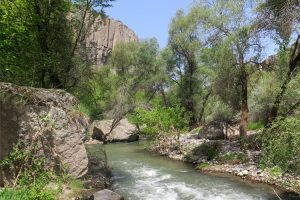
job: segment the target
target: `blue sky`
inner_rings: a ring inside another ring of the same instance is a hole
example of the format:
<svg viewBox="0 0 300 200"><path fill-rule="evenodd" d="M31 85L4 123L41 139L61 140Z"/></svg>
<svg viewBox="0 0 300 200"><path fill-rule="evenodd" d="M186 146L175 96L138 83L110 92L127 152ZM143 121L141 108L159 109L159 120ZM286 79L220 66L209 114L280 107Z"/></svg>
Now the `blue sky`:
<svg viewBox="0 0 300 200"><path fill-rule="evenodd" d="M140 39L144 39L154 37L156 37L159 43L161 48L163 48L166 46L168 38L168 28L172 18L174 17L177 10L182 9L187 12L192 4L193 0L116 0L111 8L107 8L106 11L110 18L116 19L121 21L130 28L138 35Z"/></svg>

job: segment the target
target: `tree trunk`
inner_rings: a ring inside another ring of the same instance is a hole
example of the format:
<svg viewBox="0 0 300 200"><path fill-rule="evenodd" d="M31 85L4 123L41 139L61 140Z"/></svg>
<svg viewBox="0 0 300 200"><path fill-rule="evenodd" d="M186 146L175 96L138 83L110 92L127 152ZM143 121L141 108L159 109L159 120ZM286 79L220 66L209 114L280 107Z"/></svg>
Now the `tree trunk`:
<svg viewBox="0 0 300 200"><path fill-rule="evenodd" d="M241 107L241 111L240 128L239 126L240 132L240 136L242 137L246 137L247 135L247 128L249 115L248 100L248 86L247 88L248 82L248 75L246 71L245 65L242 65L240 69L241 71L240 77L241 79L241 100L242 102Z"/></svg>
<svg viewBox="0 0 300 200"><path fill-rule="evenodd" d="M199 116L199 122L201 123L204 113L206 105L208 101L210 94L211 96L212 88L210 88L207 94L204 98L201 110Z"/></svg>
<svg viewBox="0 0 300 200"><path fill-rule="evenodd" d="M160 91L163 99L164 105L167 109L168 106L168 102L166 97L165 92L162 85L160 85Z"/></svg>
<svg viewBox="0 0 300 200"><path fill-rule="evenodd" d="M297 73L297 72L296 68L299 67L300 57L300 50L299 45L300 35L298 35L295 45L292 52L289 64L289 69L286 75L285 81L283 83L280 89L280 91L278 95L276 97L272 107L268 118L268 122L266 126L266 127L270 127L272 123L276 118L278 115L279 108L287 89L287 86L290 82L293 76L297 75L292 73L295 73L293 72Z"/></svg>

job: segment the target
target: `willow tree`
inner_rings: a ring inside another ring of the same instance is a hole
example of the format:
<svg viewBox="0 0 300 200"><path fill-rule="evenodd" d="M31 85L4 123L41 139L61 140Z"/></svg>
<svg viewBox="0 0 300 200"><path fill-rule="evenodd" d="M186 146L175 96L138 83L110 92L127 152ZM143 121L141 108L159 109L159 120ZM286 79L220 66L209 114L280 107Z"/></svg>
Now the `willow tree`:
<svg viewBox="0 0 300 200"><path fill-rule="evenodd" d="M214 49L214 51L219 51L218 55L226 59L226 55L232 55L228 58L231 62L220 62L217 59L215 63L220 69L225 65L229 65L237 70L238 82L237 81L239 94L241 100L240 105L241 112L240 123L240 136L247 136L247 127L249 115L248 100L248 90L249 70L253 65L259 61L261 51L260 38L260 30L257 25L253 23L254 13L250 14L251 10L250 5L246 0L237 1L231 0L225 1L217 0L206 2L201 1L197 2L191 10L190 15L197 19L198 34L202 41L207 41L204 44L206 48L219 47ZM228 51L223 51L225 47Z"/></svg>
<svg viewBox="0 0 300 200"><path fill-rule="evenodd" d="M199 64L197 58L201 45L198 34L197 25L197 19L190 15L189 14L185 15L183 11L179 10L176 14L171 23L169 31L169 39L168 46L172 53L169 63L168 69L169 77L175 84L178 88L178 96L184 108L191 114L190 125L191 126L195 125L202 117L197 115L197 105L203 95L203 83L200 76L199 71Z"/></svg>
<svg viewBox="0 0 300 200"><path fill-rule="evenodd" d="M300 4L299 0L266 0L261 4L260 9L261 18L260 19L260 23L263 28L271 32L275 32L275 37L282 49L287 52L288 58L286 61L286 67L285 72L279 93L276 96L268 118L268 125L269 127L279 114L279 110L284 99L289 84L293 79L299 73L300 65ZM286 113L281 113L282 117L286 117L288 113L292 112L295 109L300 106L300 100L296 100L293 105L291 105Z"/></svg>

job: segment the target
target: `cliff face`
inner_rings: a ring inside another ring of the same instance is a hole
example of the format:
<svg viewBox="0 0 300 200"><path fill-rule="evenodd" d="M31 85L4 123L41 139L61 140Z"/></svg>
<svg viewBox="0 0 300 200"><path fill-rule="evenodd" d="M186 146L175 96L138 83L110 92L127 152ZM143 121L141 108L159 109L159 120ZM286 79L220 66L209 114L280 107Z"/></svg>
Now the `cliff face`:
<svg viewBox="0 0 300 200"><path fill-rule="evenodd" d="M104 22L101 18L97 18L94 23L92 27L91 33L88 37L86 43L87 48L90 49L90 57L94 62L94 64L98 67L102 65L106 62L109 55L112 51L116 44L120 42L129 42L138 41L138 37L134 32L121 22L113 19L105 19Z"/></svg>

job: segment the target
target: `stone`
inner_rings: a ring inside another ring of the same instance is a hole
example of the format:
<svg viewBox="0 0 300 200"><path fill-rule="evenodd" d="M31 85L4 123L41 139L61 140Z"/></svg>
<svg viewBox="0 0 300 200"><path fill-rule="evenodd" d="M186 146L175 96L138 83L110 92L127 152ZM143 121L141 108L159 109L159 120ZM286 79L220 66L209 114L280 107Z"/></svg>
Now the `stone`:
<svg viewBox="0 0 300 200"><path fill-rule="evenodd" d="M62 90L51 90L27 87L23 87L8 83L0 83L0 106L1 110L0 115L0 160L6 157L20 140L24 142L24 150L30 146L37 145L36 157L46 157L47 168L56 168L58 163L62 164L61 166L65 166L70 175L77 178L84 176L88 170L88 159L86 150L81 139L89 125L89 119L80 112L76 110L77 100L74 96Z"/></svg>
<svg viewBox="0 0 300 200"><path fill-rule="evenodd" d="M243 176L247 176L249 174L248 170L243 170L239 172L238 171L237 175L243 177Z"/></svg>
<svg viewBox="0 0 300 200"><path fill-rule="evenodd" d="M124 198L120 195L110 190L106 189L99 191L95 193L91 199L96 200L124 200Z"/></svg>
<svg viewBox="0 0 300 200"><path fill-rule="evenodd" d="M103 120L99 121L97 120L93 122L88 131L92 133L92 138L94 139L98 139L103 142L130 142L137 141L139 138L138 134L138 130L136 126L130 123L129 123L127 119L122 119L112 128L113 120Z"/></svg>
<svg viewBox="0 0 300 200"><path fill-rule="evenodd" d="M249 171L247 170L243 170L242 173L243 176L247 176L249 173Z"/></svg>
<svg viewBox="0 0 300 200"><path fill-rule="evenodd" d="M92 139L100 141L106 141L106 134L104 133L103 132L99 127L94 126L92 132Z"/></svg>
<svg viewBox="0 0 300 200"><path fill-rule="evenodd" d="M221 140L225 139L225 135L226 133L224 131L224 123L222 122L217 121L213 121L209 123L202 127L202 130L201 128L197 137L199 139L217 140Z"/></svg>

